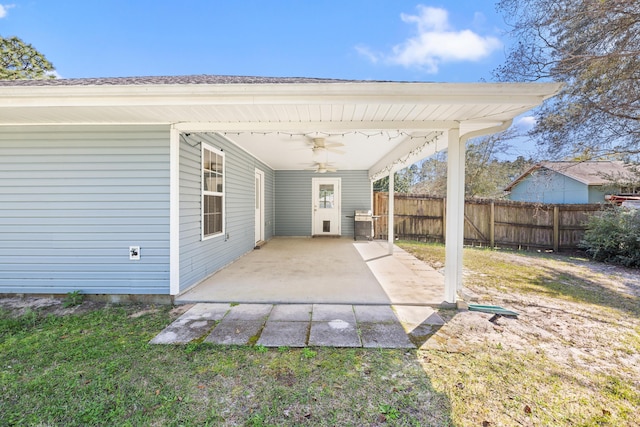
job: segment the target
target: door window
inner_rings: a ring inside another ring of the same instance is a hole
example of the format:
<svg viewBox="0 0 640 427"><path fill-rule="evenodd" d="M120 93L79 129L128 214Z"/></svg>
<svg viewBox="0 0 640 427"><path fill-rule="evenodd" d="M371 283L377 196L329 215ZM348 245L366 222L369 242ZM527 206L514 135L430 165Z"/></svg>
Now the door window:
<svg viewBox="0 0 640 427"><path fill-rule="evenodd" d="M330 209L334 207L334 198L335 194L334 189L334 184L320 184L319 189L319 196L318 207L321 209Z"/></svg>

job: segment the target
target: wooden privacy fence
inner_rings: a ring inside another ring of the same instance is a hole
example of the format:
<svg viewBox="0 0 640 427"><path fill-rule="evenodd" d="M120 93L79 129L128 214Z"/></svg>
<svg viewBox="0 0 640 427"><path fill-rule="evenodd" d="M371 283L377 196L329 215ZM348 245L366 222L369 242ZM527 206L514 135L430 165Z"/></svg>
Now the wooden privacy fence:
<svg viewBox="0 0 640 427"><path fill-rule="evenodd" d="M506 247L526 249L552 249L556 251L577 249L585 231L585 221L604 207L600 204L556 205L497 200L485 200L471 199L465 201L465 215L464 236L465 244L495 247ZM395 194L394 225L395 238L443 243L445 239L446 221L446 199L419 195ZM379 217L374 223L375 238L387 240L388 208L388 193L374 192L374 215Z"/></svg>

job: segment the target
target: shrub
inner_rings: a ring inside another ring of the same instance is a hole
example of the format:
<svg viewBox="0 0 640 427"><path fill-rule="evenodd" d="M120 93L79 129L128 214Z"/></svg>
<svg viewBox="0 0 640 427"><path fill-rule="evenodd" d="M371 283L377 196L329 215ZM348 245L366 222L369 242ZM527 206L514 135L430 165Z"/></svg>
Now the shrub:
<svg viewBox="0 0 640 427"><path fill-rule="evenodd" d="M589 219L581 246L594 260L619 264L629 267L640 267L640 209L630 209L621 207L605 210Z"/></svg>

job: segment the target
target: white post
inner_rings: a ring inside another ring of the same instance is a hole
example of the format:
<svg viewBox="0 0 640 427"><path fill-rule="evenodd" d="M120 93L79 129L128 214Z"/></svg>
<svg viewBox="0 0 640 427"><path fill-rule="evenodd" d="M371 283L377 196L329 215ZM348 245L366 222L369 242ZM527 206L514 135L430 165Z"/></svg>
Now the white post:
<svg viewBox="0 0 640 427"><path fill-rule="evenodd" d="M388 251L389 255L393 255L394 249L394 172L390 172L388 183L389 184L388 195Z"/></svg>
<svg viewBox="0 0 640 427"><path fill-rule="evenodd" d="M464 205L465 183L465 147L459 136L459 129L452 129L447 132L448 142L447 185L446 220L445 263L445 301L449 303L456 303L457 291L462 288L462 268L464 233Z"/></svg>

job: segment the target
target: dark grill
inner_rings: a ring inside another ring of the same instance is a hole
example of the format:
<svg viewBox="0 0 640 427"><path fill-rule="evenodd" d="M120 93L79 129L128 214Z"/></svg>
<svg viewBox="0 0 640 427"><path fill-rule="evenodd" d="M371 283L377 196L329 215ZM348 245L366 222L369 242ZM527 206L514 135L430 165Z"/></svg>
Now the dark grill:
<svg viewBox="0 0 640 427"><path fill-rule="evenodd" d="M373 218L371 210L355 210L354 215L354 240L372 240L373 226Z"/></svg>

